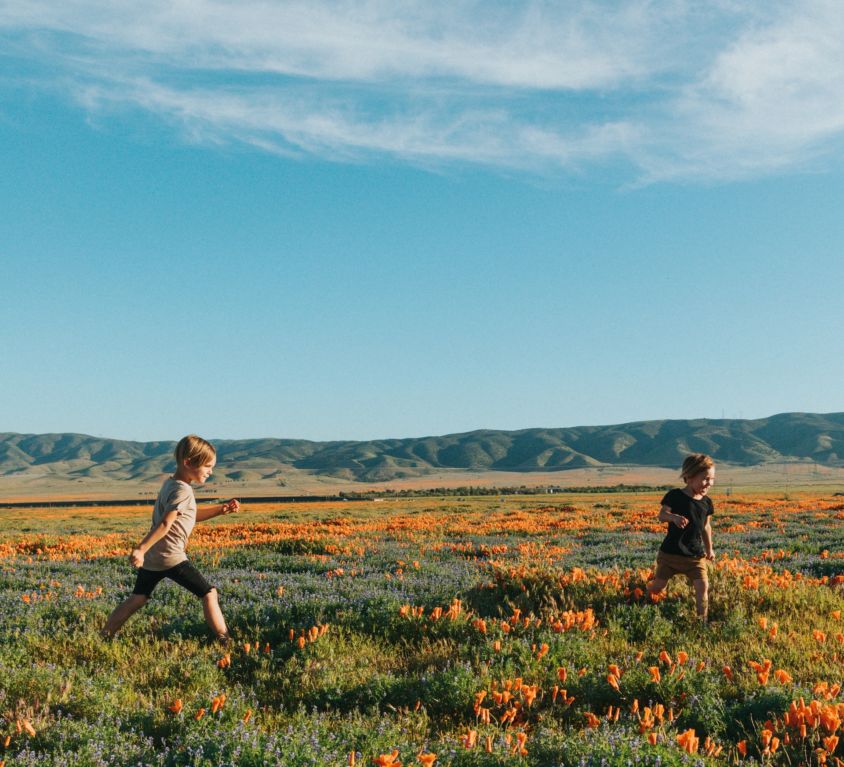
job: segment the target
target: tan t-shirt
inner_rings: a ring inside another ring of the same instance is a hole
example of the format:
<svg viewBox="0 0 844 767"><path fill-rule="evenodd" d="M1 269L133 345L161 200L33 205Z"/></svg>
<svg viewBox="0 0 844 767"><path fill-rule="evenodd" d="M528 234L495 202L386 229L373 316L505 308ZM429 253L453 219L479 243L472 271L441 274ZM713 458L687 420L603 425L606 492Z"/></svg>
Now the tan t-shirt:
<svg viewBox="0 0 844 767"><path fill-rule="evenodd" d="M158 496L153 512L151 529L155 528L167 514L175 509L179 513L167 534L146 552L143 565L146 570L159 571L173 567L187 560L187 556L185 551L188 539L196 522L197 507L193 490L190 484L169 477L163 484Z"/></svg>

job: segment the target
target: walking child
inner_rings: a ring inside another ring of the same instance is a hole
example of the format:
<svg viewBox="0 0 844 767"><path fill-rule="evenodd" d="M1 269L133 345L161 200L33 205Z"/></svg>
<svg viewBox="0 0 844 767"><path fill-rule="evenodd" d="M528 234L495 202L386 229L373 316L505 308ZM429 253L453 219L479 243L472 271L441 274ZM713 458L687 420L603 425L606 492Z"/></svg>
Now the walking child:
<svg viewBox="0 0 844 767"><path fill-rule="evenodd" d="M132 594L111 613L102 630L103 637L113 637L130 617L148 602L156 585L164 578L169 578L201 599L206 622L219 641L228 642L228 630L218 603L217 591L190 562L185 551L188 539L196 522L202 522L217 516L237 512L240 506L237 500L197 508L192 483L204 483L211 474L216 463L216 450L209 442L192 434L181 439L175 448L176 472L163 483L154 508L151 529L130 555L129 560L138 571Z"/></svg>
<svg viewBox="0 0 844 767"><path fill-rule="evenodd" d="M695 590L697 616L706 623L708 608L708 585L707 562L714 559L710 519L714 510L713 502L707 495L714 482L715 472L713 459L706 454L691 454L684 461L680 472L686 487L671 490L663 497L658 519L668 523L667 533L657 554L655 577L646 585L650 595L657 595L666 587L668 580L675 575L684 575Z"/></svg>

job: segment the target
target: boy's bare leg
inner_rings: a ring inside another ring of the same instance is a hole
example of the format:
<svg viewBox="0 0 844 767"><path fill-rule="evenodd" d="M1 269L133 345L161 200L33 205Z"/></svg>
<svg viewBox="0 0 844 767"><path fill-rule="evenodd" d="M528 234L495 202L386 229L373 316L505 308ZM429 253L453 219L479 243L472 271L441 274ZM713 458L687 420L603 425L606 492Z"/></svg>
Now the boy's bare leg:
<svg viewBox="0 0 844 767"><path fill-rule="evenodd" d="M697 612L698 617L705 623L707 619L708 609L708 581L701 579L696 579L693 583L695 592Z"/></svg>
<svg viewBox="0 0 844 767"><path fill-rule="evenodd" d="M113 637L133 614L147 603L148 597L136 594L132 594L111 613L101 631L102 636L108 638Z"/></svg>
<svg viewBox="0 0 844 767"><path fill-rule="evenodd" d="M213 589L203 597L203 607L205 619L209 627L217 638L228 638L228 630L218 603L217 589Z"/></svg>

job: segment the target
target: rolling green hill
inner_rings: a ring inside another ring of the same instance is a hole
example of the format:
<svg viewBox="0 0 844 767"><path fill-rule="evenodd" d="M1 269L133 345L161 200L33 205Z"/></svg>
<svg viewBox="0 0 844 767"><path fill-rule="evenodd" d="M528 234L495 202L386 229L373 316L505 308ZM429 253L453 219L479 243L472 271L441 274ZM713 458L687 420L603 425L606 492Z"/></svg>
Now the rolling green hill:
<svg viewBox="0 0 844 767"><path fill-rule="evenodd" d="M447 469L491 470L516 472L549 471L611 465L677 467L688 452L707 452L720 462L749 466L770 462L800 460L838 466L844 464L844 413L823 414L789 413L756 420L715 419L645 421L618 425L510 431L481 430L447 436L363 441L314 442L305 440L263 439L218 440L218 477L237 479L245 476L268 479L290 468L314 474L367 482L380 482ZM119 480L151 480L172 469L172 442L134 442L72 434L26 435L0 432L0 477L45 477L73 479L98 477Z"/></svg>

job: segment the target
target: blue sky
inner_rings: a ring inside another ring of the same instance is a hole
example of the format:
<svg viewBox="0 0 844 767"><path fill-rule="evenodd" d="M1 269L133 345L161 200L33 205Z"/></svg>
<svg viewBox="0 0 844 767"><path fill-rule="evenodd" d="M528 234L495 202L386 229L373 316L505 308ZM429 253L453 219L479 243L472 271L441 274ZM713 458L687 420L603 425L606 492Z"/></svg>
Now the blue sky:
<svg viewBox="0 0 844 767"><path fill-rule="evenodd" d="M129 2L8 0L0 6L0 347L0 430L33 433L73 431L129 439L172 439L193 431L212 438L279 437L358 439L438 434L476 429L618 423L652 418L761 417L783 411L841 411L844 219L841 215L844 135L844 21L835 2L393 3Z"/></svg>

